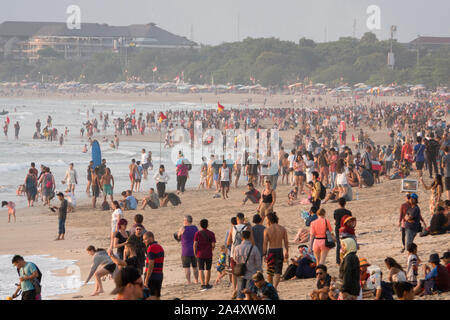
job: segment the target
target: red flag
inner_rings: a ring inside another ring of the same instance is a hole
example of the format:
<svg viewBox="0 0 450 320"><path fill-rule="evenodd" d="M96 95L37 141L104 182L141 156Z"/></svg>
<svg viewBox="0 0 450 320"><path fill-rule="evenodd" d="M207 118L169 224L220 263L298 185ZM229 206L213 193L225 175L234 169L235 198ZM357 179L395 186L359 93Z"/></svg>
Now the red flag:
<svg viewBox="0 0 450 320"><path fill-rule="evenodd" d="M224 106L219 103L221 102L218 102L218 111L219 113L223 111L224 110Z"/></svg>
<svg viewBox="0 0 450 320"><path fill-rule="evenodd" d="M161 123L166 119L168 118L161 112L160 111L159 122Z"/></svg>
<svg viewBox="0 0 450 320"><path fill-rule="evenodd" d="M157 70L157 66L153 66L155 67L151 70L154 72L158 71Z"/></svg>
<svg viewBox="0 0 450 320"><path fill-rule="evenodd" d="M10 123L10 119L7 115L6 120L6 121L9 125Z"/></svg>

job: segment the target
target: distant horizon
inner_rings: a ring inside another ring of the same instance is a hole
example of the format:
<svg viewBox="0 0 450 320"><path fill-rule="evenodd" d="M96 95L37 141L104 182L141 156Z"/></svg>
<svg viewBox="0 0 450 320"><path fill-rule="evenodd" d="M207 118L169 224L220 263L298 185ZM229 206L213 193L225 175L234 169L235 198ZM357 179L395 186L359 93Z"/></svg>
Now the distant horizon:
<svg viewBox="0 0 450 320"><path fill-rule="evenodd" d="M16 0L12 2L0 2L0 21L32 21L65 22L69 16L66 12L69 5L78 5L81 11L81 23L96 23L117 26L154 23L161 28L175 34L204 45L217 45L223 43L237 42L247 38L276 38L286 41L298 42L302 38L311 39L317 43L332 42L342 37L354 37L360 39L365 32L372 31L380 41L390 39L390 25L397 25L397 32L394 38L401 43L408 43L419 36L450 37L450 21L447 16L450 11L450 1L442 0L431 0L424 2L417 0L317 0L313 2L305 0L280 0L276 3L269 0L229 0L225 2L202 0L167 0L163 2L144 0L135 0L126 2L117 0L42 0L34 2L27 0ZM367 22L371 15L369 8L373 4L379 8L380 16L379 29L369 30Z"/></svg>

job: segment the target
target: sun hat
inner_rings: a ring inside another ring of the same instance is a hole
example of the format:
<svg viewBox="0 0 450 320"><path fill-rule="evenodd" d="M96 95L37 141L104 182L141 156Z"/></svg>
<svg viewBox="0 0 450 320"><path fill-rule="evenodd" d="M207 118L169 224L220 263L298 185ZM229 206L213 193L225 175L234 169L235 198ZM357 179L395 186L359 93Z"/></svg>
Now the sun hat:
<svg viewBox="0 0 450 320"><path fill-rule="evenodd" d="M366 258L360 258L360 266L369 266L371 265Z"/></svg>
<svg viewBox="0 0 450 320"><path fill-rule="evenodd" d="M432 263L439 264L440 260L439 255L436 253L434 253L430 255L429 260L428 262Z"/></svg>

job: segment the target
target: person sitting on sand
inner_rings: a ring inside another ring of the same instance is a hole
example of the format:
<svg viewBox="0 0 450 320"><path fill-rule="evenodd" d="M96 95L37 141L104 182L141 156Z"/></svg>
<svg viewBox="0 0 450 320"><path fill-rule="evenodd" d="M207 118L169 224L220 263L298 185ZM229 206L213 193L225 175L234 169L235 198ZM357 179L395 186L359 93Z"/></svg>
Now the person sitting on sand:
<svg viewBox="0 0 450 320"><path fill-rule="evenodd" d="M144 210L148 204L152 209L156 209L160 207L160 203L159 198L157 194L154 189L155 188L150 188L149 191L149 195L143 199L141 203L142 205L141 209Z"/></svg>
<svg viewBox="0 0 450 320"><path fill-rule="evenodd" d="M276 288L269 282L265 281L263 273L259 271L253 275L252 278L254 285L252 288L243 290L243 294L245 295L245 300L280 300Z"/></svg>
<svg viewBox="0 0 450 320"><path fill-rule="evenodd" d="M121 202L120 203L124 210L136 210L137 208L137 199L132 195L132 191L130 190L128 190L121 193L121 194L123 197Z"/></svg>
<svg viewBox="0 0 450 320"><path fill-rule="evenodd" d="M332 278L331 277L327 272L327 267L321 264L316 267L315 273L317 280L316 289L313 290L310 294L311 299L314 300L331 300L329 296L329 294L331 283Z"/></svg>
<svg viewBox="0 0 450 320"><path fill-rule="evenodd" d="M295 186L294 189L291 190L288 195L288 205L292 206L293 204L294 206L294 201L298 199L298 186Z"/></svg>
<svg viewBox="0 0 450 320"><path fill-rule="evenodd" d="M431 267L425 264L423 267L424 275L424 279L419 281L417 285L414 289L415 295L431 295L434 291L438 291L445 292L450 291L450 274L446 267L440 264L440 259L437 253L431 254L428 262L430 263Z"/></svg>
<svg viewBox="0 0 450 320"><path fill-rule="evenodd" d="M352 187L358 187L359 185L358 175L355 171L355 168L353 164L350 164L348 168L347 180L349 185Z"/></svg>
<svg viewBox="0 0 450 320"><path fill-rule="evenodd" d="M316 261L314 256L308 253L308 245L299 245L298 250L300 255L297 257L291 258L291 263L286 270L282 278L283 280L298 279L303 279L314 278L315 274Z"/></svg>
<svg viewBox="0 0 450 320"><path fill-rule="evenodd" d="M353 199L353 194L352 189L348 184L344 189L340 189L336 187L329 192L325 198L323 202L323 204L324 204L331 200L333 202L337 202L339 198L343 198L347 201L352 201Z"/></svg>
<svg viewBox="0 0 450 320"><path fill-rule="evenodd" d="M16 206L14 202L10 201L2 201L2 208L5 206L7 206L8 212L8 223L10 223L10 220L12 216L14 219L14 224L16 221L16 217L15 215L16 211L15 206Z"/></svg>
<svg viewBox="0 0 450 320"><path fill-rule="evenodd" d="M398 300L414 300L415 295L414 292L414 287L411 283L405 282L395 282L393 285L393 289L398 298Z"/></svg>
<svg viewBox="0 0 450 320"><path fill-rule="evenodd" d="M406 277L406 273L404 271L402 267L396 260L391 257L387 257L384 261L386 266L389 271L388 276L388 281L392 283L395 282L400 282L407 281Z"/></svg>
<svg viewBox="0 0 450 320"><path fill-rule="evenodd" d="M312 206L309 211L310 212L304 211L302 211L302 217L304 220L306 226L309 227L312 221L316 220L318 218L317 215L318 208L314 206Z"/></svg>
<svg viewBox="0 0 450 320"><path fill-rule="evenodd" d="M248 186L248 191L244 192L243 192L246 196L243 200L243 206L249 200L254 204L258 203L260 201L261 197L261 193L255 188L254 187L253 183L248 183L247 188Z"/></svg>

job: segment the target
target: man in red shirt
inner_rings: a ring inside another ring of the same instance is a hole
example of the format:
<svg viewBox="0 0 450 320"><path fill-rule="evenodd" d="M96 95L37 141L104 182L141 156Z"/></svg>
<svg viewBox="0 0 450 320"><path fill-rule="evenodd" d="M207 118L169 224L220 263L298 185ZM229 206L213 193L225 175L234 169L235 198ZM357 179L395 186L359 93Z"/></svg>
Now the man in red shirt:
<svg viewBox="0 0 450 320"><path fill-rule="evenodd" d="M194 251L194 255L197 257L200 274L201 286L201 290L207 290L213 287L209 284L211 274L211 270L213 251L216 243L215 234L207 229L208 225L208 220L203 218L200 222L201 230L195 233L194 238L194 243L193 247ZM205 274L205 269L206 271L206 277Z"/></svg>
<svg viewBox="0 0 450 320"><path fill-rule="evenodd" d="M406 202L401 205L400 209L399 222L398 226L401 228L402 238L402 242L403 246L401 252L402 254L405 250L405 222L404 218L408 209L411 207L410 202L409 204L410 195L408 192L406 195Z"/></svg>
<svg viewBox="0 0 450 320"><path fill-rule="evenodd" d="M146 232L143 237L143 241L147 247L147 254L146 256L144 286L150 290L150 300L160 300L162 283L163 281L163 274L164 252L162 246L157 243L154 238L154 234L151 232Z"/></svg>

